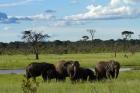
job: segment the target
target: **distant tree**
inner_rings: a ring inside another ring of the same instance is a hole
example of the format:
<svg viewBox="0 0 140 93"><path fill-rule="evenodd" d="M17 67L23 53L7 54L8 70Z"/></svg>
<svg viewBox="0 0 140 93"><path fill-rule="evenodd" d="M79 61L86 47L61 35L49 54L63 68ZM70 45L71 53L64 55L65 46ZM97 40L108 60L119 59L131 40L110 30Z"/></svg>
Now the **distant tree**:
<svg viewBox="0 0 140 93"><path fill-rule="evenodd" d="M94 29L87 29L87 32L90 34L91 38L91 47L92 47L96 44L92 41L94 41L94 37L96 30Z"/></svg>
<svg viewBox="0 0 140 93"><path fill-rule="evenodd" d="M127 48L125 47L128 46L129 46L127 42L127 40L129 40L130 39L132 34L134 34L134 32L130 31L124 31L121 33L124 38L123 37L124 41L124 49L125 53ZM125 56L127 57L126 53Z"/></svg>
<svg viewBox="0 0 140 93"><path fill-rule="evenodd" d="M87 32L89 32L91 37L92 42L93 42L95 33L97 31L94 29L87 29Z"/></svg>
<svg viewBox="0 0 140 93"><path fill-rule="evenodd" d="M85 42L86 41L90 38L87 36L82 36L82 38Z"/></svg>
<svg viewBox="0 0 140 93"><path fill-rule="evenodd" d="M27 30L29 31L25 31L21 34L24 34L22 35L22 39L23 39L28 42L32 44L31 45L33 48L34 52L36 56L37 61L39 58L39 42L46 40L44 39L51 37L47 34L44 34L40 32L34 32L31 30Z"/></svg>
<svg viewBox="0 0 140 93"><path fill-rule="evenodd" d="M114 43L114 56L116 59L117 55L117 43L118 42Z"/></svg>
<svg viewBox="0 0 140 93"><path fill-rule="evenodd" d="M132 34L134 34L134 32L130 31L123 31L122 34L123 35L125 40L126 40L130 39Z"/></svg>

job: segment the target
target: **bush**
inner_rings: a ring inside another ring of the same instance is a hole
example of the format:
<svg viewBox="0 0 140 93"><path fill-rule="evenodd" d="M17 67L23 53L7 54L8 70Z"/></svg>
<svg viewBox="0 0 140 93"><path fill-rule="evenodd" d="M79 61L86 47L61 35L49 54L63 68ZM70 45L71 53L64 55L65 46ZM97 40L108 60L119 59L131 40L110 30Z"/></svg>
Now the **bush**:
<svg viewBox="0 0 140 93"><path fill-rule="evenodd" d="M28 79L27 81L27 79L23 79L22 84L22 89L23 93L37 93L37 90L39 86L39 82L36 82L36 81L32 79Z"/></svg>

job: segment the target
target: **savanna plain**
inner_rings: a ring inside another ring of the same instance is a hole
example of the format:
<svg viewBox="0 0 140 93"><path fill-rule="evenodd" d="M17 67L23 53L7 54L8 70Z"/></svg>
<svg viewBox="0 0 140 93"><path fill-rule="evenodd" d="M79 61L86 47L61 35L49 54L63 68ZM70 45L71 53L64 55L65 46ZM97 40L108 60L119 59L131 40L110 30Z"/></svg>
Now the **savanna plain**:
<svg viewBox="0 0 140 93"><path fill-rule="evenodd" d="M72 84L68 77L66 81L67 82L57 82L54 80L53 80L50 82L43 82L42 78L40 77L37 78L37 82L39 82L39 86L37 90L37 93L140 93L140 69L139 71L140 65L140 53L137 53L133 55L129 54L128 53L128 58L125 58L123 53L117 53L117 57L115 59L114 54L115 53L96 53L92 54L64 54L60 55L50 54L46 54L40 55L40 59L38 60L34 60L34 55L1 55L0 58L1 59L0 64L0 69L25 69L25 68L29 63L34 62L38 62L36 61L42 62L46 62L56 64L58 61L63 60L78 60L80 63L82 67L86 67L94 69L95 64L100 61L103 60L116 60L120 62L122 68L133 68L133 70L127 71L121 71L118 78L113 80L97 81L90 83L92 82L81 82L74 84ZM22 88L22 82L24 78L23 74L16 74L12 73L14 74L0 74L0 93L23 93Z"/></svg>

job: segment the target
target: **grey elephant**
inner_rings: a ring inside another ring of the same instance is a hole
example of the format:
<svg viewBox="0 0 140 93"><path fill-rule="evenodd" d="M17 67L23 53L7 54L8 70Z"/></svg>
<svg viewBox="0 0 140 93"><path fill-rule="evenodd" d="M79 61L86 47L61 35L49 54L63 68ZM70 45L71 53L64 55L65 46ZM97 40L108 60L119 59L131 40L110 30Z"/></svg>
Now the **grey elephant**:
<svg viewBox="0 0 140 93"><path fill-rule="evenodd" d="M82 83L84 81L90 81L91 82L96 80L96 75L95 77L94 71L88 68L85 68L81 67L79 68L77 73L74 77L70 78L72 82L74 81L75 82L79 82L81 79Z"/></svg>
<svg viewBox="0 0 140 93"><path fill-rule="evenodd" d="M120 63L116 61L112 60L108 61L100 61L100 62L96 64L95 69L96 75L98 80L105 79L109 78L109 79L113 78L117 78L119 73L120 65Z"/></svg>
<svg viewBox="0 0 140 93"><path fill-rule="evenodd" d="M30 64L26 67L26 75L25 75L27 79L34 78L32 79L36 80L36 77L42 75L43 80L45 81L47 76L47 71L51 70L55 70L55 66L52 64L44 62L40 63L34 62Z"/></svg>
<svg viewBox="0 0 140 93"><path fill-rule="evenodd" d="M58 77L62 79L60 80L65 80L67 76L68 77L69 76L70 77L74 77L77 73L78 68L79 70L80 65L78 61L69 61L61 60L63 61L59 61L56 65L55 68L56 66L56 71L59 73L61 77Z"/></svg>
<svg viewBox="0 0 140 93"><path fill-rule="evenodd" d="M63 79L61 75L62 74L60 74L55 70L57 69L50 69L52 70L48 70L46 73L46 80L49 81L52 79L55 79L57 81L62 81Z"/></svg>

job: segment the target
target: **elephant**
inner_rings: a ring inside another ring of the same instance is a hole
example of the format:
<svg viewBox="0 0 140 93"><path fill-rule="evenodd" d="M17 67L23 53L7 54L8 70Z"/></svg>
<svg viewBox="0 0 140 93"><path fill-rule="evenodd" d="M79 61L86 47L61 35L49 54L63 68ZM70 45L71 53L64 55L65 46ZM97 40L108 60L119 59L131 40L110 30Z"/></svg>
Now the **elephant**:
<svg viewBox="0 0 140 93"><path fill-rule="evenodd" d="M120 63L116 61L112 60L108 61L100 61L100 62L96 64L95 69L96 75L98 80L105 79L109 78L109 79L113 78L117 78L119 73L120 65Z"/></svg>
<svg viewBox="0 0 140 93"><path fill-rule="evenodd" d="M59 77L63 80L67 79L65 78L69 76L70 77L74 77L76 75L77 71L80 66L79 62L77 61L70 61L72 60L68 61L62 60L63 61L59 61L56 65L55 68L56 66L56 70L60 75L62 77Z"/></svg>
<svg viewBox="0 0 140 93"><path fill-rule="evenodd" d="M92 69L80 67L78 70L78 71L75 77L71 78L71 81L76 81L74 82L79 81L81 80L82 81L88 81L93 82L91 81L96 80L96 75L95 77L94 71L90 70Z"/></svg>
<svg viewBox="0 0 140 93"><path fill-rule="evenodd" d="M36 77L42 75L43 80L45 81L47 76L47 71L50 70L56 69L54 68L56 67L52 64L44 62L40 63L36 62L33 62L29 64L26 68L26 75L25 75L27 79L34 78L32 79L36 80Z"/></svg>
<svg viewBox="0 0 140 93"><path fill-rule="evenodd" d="M60 77L62 76L55 70L57 69L51 69L53 70L48 70L46 73L46 80L50 81L52 79L56 79L56 81L60 81L64 79Z"/></svg>

